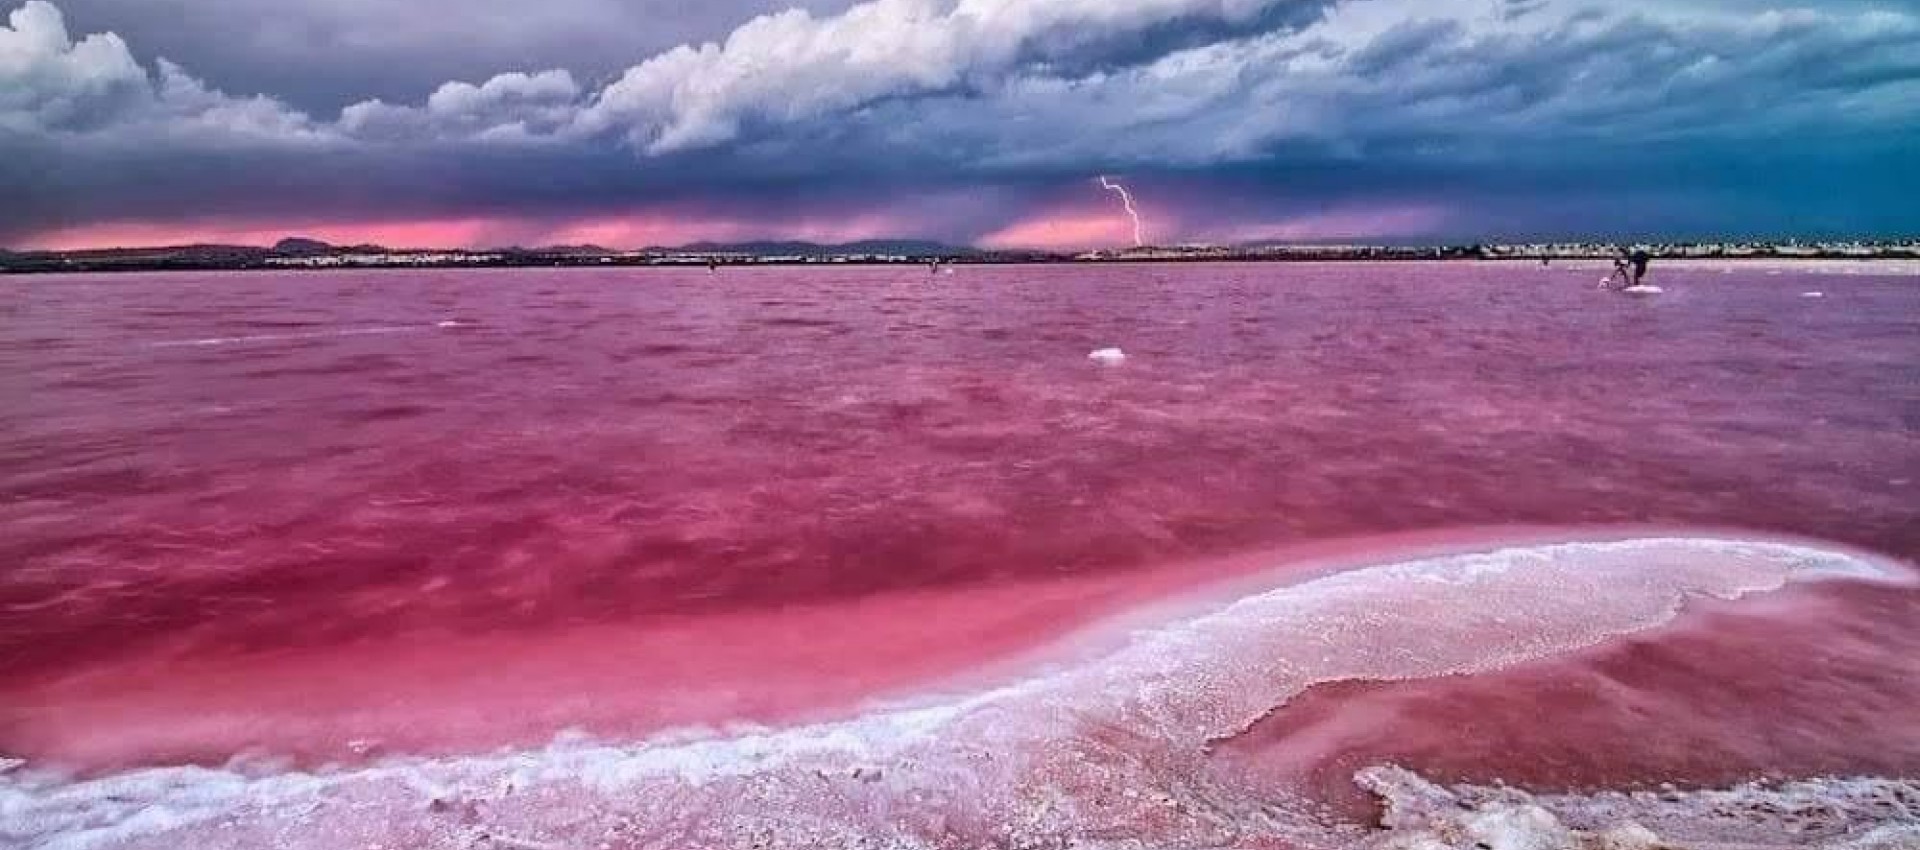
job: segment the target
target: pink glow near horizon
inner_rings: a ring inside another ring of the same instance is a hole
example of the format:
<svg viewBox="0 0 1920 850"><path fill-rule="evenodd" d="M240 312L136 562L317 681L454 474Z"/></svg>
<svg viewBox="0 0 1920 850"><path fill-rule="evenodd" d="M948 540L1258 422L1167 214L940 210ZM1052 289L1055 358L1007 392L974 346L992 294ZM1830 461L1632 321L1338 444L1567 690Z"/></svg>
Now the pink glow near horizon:
<svg viewBox="0 0 1920 850"><path fill-rule="evenodd" d="M1132 245L1132 223L1124 217L1105 212L1067 212L1022 220L983 236L978 242L983 248L1067 250Z"/></svg>
<svg viewBox="0 0 1920 850"><path fill-rule="evenodd" d="M16 247L32 250L78 250L114 247L219 244L269 246L287 236L304 236L340 245L375 244L399 248L481 248L517 245L595 244L616 250L706 241L731 242L765 239L789 239L828 243L919 236L926 228L914 215L885 210L836 216L810 214L776 220L693 215L663 209L556 221L486 216L363 222L210 220L177 223L123 222L79 226L51 231L28 238ZM1218 228L1181 221L1176 211L1162 210L1162 239L1232 243L1270 240L1349 239L1414 236L1432 232L1449 218L1444 209L1432 205L1406 204L1341 208L1295 217ZM1132 245L1131 221L1105 206L1056 208L1025 214L975 240L980 247L1000 249L1076 250Z"/></svg>
<svg viewBox="0 0 1920 850"><path fill-rule="evenodd" d="M41 233L22 241L19 249L59 251L196 244L270 246L288 236L308 237L339 245L372 244L398 248L486 248L513 245L596 244L617 250L703 241L741 241L772 238L830 242L844 242L898 236L913 226L883 212L836 217L812 216L783 222L691 217L668 210L551 222L523 219L482 217L363 222L309 222L211 221L174 223L124 222L80 226Z"/></svg>
<svg viewBox="0 0 1920 850"><path fill-rule="evenodd" d="M120 247L167 246L193 244L219 244L269 246L288 236L313 238L337 244L377 244L395 247L476 247L492 234L506 231L505 222L481 218L453 219L346 223L221 221L178 223L125 222L81 226L46 232L27 239L19 247L32 250L81 250Z"/></svg>
<svg viewBox="0 0 1920 850"><path fill-rule="evenodd" d="M666 211L580 220L549 231L538 242L542 244L593 244L617 249L680 244L704 241L732 242L774 238L836 243L897 236L903 232L901 220L883 213L862 214L839 218L810 217L771 225L765 222L739 219L691 218Z"/></svg>

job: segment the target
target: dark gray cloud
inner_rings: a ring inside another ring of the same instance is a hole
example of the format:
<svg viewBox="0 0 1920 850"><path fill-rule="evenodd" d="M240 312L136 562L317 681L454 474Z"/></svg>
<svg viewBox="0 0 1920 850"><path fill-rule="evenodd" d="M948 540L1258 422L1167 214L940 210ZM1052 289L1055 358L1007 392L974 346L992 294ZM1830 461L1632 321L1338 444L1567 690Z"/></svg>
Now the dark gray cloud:
<svg viewBox="0 0 1920 850"><path fill-rule="evenodd" d="M698 17L716 39L636 56L619 76L594 76L576 56L523 65L496 57L451 77L354 92L351 72L318 60L304 75L344 108L314 109L289 92L154 59L119 33L87 36L45 1L24 4L0 33L0 189L19 201L0 208L0 242L113 221L491 217L531 221L524 232L595 217L660 213L763 223L767 236L821 216L880 216L917 235L977 239L1033 215L1062 214L1105 200L1085 185L1093 173L1128 173L1156 209L1162 238L1300 236L1666 234L1920 232L1908 195L1920 190L1920 12L1862 2L1795 10L1759 0L1587 4L1577 0L903 0L876 0L834 14L787 11L720 26ZM556 0L525 17L524 37L475 35L476 44L540 44L541 16L620 18L645 4ZM449 31L509 32L507 4L485 0ZM395 32L342 43L406 42L411 12L396 12ZM375 7L347 1L328 13L337 22ZM328 17L295 2L289 14Z"/></svg>

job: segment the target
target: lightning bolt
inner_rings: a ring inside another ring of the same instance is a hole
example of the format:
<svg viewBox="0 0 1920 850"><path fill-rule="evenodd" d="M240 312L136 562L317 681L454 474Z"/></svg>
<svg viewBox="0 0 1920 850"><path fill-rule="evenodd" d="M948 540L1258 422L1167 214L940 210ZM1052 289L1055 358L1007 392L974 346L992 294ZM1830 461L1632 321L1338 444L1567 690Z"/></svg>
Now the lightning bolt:
<svg viewBox="0 0 1920 850"><path fill-rule="evenodd" d="M1134 200L1128 189L1103 174L1098 179L1099 184L1105 189L1114 192L1121 198L1126 212L1132 223L1134 244L1138 247L1144 247L1143 222Z"/></svg>

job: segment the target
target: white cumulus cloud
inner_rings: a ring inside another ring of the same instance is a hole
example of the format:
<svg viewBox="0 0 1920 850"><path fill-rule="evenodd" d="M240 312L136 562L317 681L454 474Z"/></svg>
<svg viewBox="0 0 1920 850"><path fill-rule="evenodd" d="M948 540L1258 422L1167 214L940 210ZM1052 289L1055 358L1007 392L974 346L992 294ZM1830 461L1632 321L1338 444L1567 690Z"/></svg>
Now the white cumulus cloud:
<svg viewBox="0 0 1920 850"><path fill-rule="evenodd" d="M377 100L362 101L343 110L339 124L343 131L362 138L383 139L435 138L527 140L554 134L575 119L582 92L572 75L564 70L551 70L532 74L513 72L497 75L479 85L459 81L446 83L434 91L420 107L390 104Z"/></svg>
<svg viewBox="0 0 1920 850"><path fill-rule="evenodd" d="M1132 52L1167 28L1189 27L1222 32L1259 22L1276 10L1311 10L1328 4L1298 0L874 0L819 19L800 9L760 17L737 28L723 42L681 46L633 67L599 94L581 122L589 130L616 129L647 151L662 152L721 144L735 139L747 123L787 124L859 108L887 98L923 96L958 89L995 86L1022 71L1057 64L1099 63L1104 56Z"/></svg>
<svg viewBox="0 0 1920 850"><path fill-rule="evenodd" d="M0 27L0 128L39 133L90 133L139 128L145 132L210 142L316 140L327 134L305 116L266 96L234 97L210 89L179 66L162 58L151 74L136 61L124 40L112 33L93 34L74 40L59 9L45 0L30 0L9 15L6 27Z"/></svg>
<svg viewBox="0 0 1920 850"><path fill-rule="evenodd" d="M61 11L45 0L31 0L10 14L6 26L0 28L0 125L16 127L84 127L103 121L150 91L148 77L132 56L125 42L112 33L91 35L75 42L68 32Z"/></svg>

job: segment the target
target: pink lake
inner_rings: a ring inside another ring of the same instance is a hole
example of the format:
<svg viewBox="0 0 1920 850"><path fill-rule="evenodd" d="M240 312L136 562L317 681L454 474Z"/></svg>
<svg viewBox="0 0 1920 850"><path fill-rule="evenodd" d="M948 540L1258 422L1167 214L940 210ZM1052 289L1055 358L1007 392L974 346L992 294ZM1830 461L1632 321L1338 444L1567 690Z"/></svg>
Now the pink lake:
<svg viewBox="0 0 1920 850"><path fill-rule="evenodd" d="M1794 826L1787 847L1912 825L1920 796L1920 532L1920 278L1869 264L1658 266L1654 299L1595 292L1590 267L1406 263L797 269L412 271L0 277L0 758L0 846L472 846L476 835L538 847L1103 846L1353 847L1383 840L1381 800L1403 810L1423 791L1381 791L1367 769L1392 763L1439 784L1524 787L1573 830L1627 818L1605 793L1651 793L1632 821L1691 841L1786 833L1774 814L1715 821L1741 783L1835 782L1809 794L1837 813Z"/></svg>

